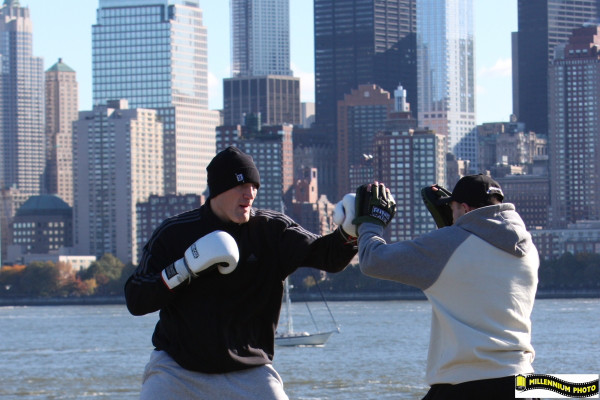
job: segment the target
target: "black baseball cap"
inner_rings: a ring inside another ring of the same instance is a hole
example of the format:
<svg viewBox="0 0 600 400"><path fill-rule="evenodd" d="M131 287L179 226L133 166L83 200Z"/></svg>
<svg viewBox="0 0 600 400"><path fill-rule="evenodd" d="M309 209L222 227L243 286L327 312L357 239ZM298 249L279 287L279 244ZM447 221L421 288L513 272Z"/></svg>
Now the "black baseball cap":
<svg viewBox="0 0 600 400"><path fill-rule="evenodd" d="M458 181L453 190L451 196L443 199L444 202L455 201L459 203L465 203L472 207L481 207L493 204L490 200L494 194L501 202L504 197L500 184L487 175L479 174L465 176Z"/></svg>

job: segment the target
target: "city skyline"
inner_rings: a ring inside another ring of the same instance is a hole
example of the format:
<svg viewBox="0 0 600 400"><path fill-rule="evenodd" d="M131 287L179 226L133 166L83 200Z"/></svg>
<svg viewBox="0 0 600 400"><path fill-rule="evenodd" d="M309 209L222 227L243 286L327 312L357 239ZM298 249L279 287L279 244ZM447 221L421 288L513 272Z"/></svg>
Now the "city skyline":
<svg viewBox="0 0 600 400"><path fill-rule="evenodd" d="M498 115L488 119L483 112L478 115L481 125L471 132L470 129L476 123L472 102L461 107L461 113L471 113L468 123L461 123L469 127L469 136L479 140L473 148L478 151L474 155L462 155L456 151L447 152L438 145L439 152L431 148L430 140L399 143L393 136L405 136L414 133L403 131L408 126L403 119L410 119L409 108L405 103L395 111L405 116L388 113L387 118L370 111L359 117L364 120L365 132L381 131L381 121L391 134L372 157L379 170L368 171L368 166L363 161L368 161L369 157L361 157L362 154L371 154L368 148L367 153L360 153L358 163L366 169L359 168L352 174L352 163L348 166L337 164L337 171L350 171L350 176L392 182L394 180L380 171L388 173L401 164L411 167L406 173L395 173L393 178L402 178L397 180L396 192L404 196L411 191L406 189L414 186L405 178L423 177L427 169L435 178L428 177L417 187L436 181L445 187L453 187L455 177L483 171L497 177L506 189L507 198L517 209L523 207L525 216L531 217L527 226L535 230L571 228L582 221L598 221L598 209L593 207L596 203L592 196L584 196L588 187L595 187L597 161L595 155L597 128L597 98L600 98L597 74L599 27L596 25L592 41L588 43L586 38L578 37L576 32L587 27L574 30L567 45L564 41L556 40L556 58L548 67L556 73L548 78L548 94L553 109L549 112L549 128L547 137L543 128L538 128L523 112L519 119ZM214 140L212 133L217 124L217 111L209 110L209 58L207 31L211 28L202 23L204 15L212 23L216 22L208 17L209 13L201 13L199 0L98 0L97 23L91 25L91 72L92 72L93 96L82 89L82 99L91 99L94 104L90 112L85 105L78 107L80 116L74 136L74 146L82 132L92 131L91 125L86 128L82 123L93 120L101 107L107 111L100 113L112 117L114 112L114 120L124 115L123 111L129 108L125 105L131 101L132 110L154 112L154 116L147 120L161 121L162 132L155 131L156 140L149 138L160 151L164 151L164 164L161 159L150 155L154 150L140 158L131 158L130 168L118 168L120 178L114 182L107 177L114 173L104 174L99 179L92 179L92 173L75 166L78 175L74 180L76 189L73 206L74 215L107 218L116 214L118 221L126 221L133 225L135 218L124 217L112 210L125 211L127 214L134 213L131 200L145 200L145 194L160 192L148 187L143 179L139 190L133 186L141 181L127 181L134 178L132 171L149 171L146 161L149 157L157 163L156 169L162 170L155 175L164 177L164 182L173 182L173 187L179 188L179 179L172 181L169 169L171 165L188 167L185 159L180 163L179 152L173 158L177 162L173 164L166 161L168 139L193 159L201 163L198 150L190 146L187 139ZM434 0L392 0L373 3L374 0L360 0L364 8L355 8L352 13L344 13L325 18L323 14L324 6L339 10L342 0L314 0L314 19L318 23L313 27L315 45L314 73L317 78L315 91L317 113L330 117L330 110L319 108L319 88L324 80L335 80L341 76L348 75L345 69L364 64L349 56L352 52L347 52L346 57L338 57L345 60L336 71L341 71L328 77L323 72L322 57L328 47L321 46L328 26L345 25L345 34L365 40L359 40L367 49L371 42L382 43L381 38L373 40L362 32L362 24L343 23L349 15L351 19L362 20L373 14L380 18L386 14L381 11L401 14L394 10L406 10L409 3L419 1L420 13L438 13L440 18L418 15L419 39L424 44L418 48L433 48L433 55L427 55L424 60L419 58L419 71L433 71L424 61L437 61L435 56L452 48L452 42L458 40L465 46L451 53L466 62L468 72L449 80L467 83L470 91L464 95L441 82L438 86L447 88L447 96L458 99L464 97L473 99L473 87L482 86L477 98L485 94L485 85L475 85L471 74L475 69L481 77L490 71L507 71L502 67L507 64L517 73L511 59L496 59L497 62L486 70L486 67L474 68L469 57L477 52L471 28L471 3L479 0L447 0L446 4L468 4L456 13L455 10L445 10ZM39 70L37 75L18 80L19 76L5 72L5 87L10 89L15 86L19 89L18 82L41 86L43 70L46 69L46 76L54 67L44 68L43 61L55 60L54 56L46 58L45 53L32 52L32 37L48 38L36 30L32 32L28 17L34 10L28 7L20 7L19 0L6 0L2 11L27 17L24 21L7 18L3 28L2 54L10 62L17 60L17 68L4 68L9 71L30 73L30 70ZM291 156L297 147L292 146L292 127L286 124L283 132L274 120L269 128L266 139L283 134L290 139L286 143L264 143L262 140L251 144L257 147L247 147L245 149L250 154L264 153L268 164L260 165L257 158L257 164L267 175L280 170L280 165L293 166L297 171L299 166L308 165L327 174L335 175L336 167L328 161L323 169L318 161L299 165ZM18 117L25 115L29 119L18 121L16 131L10 125L3 132L16 132L15 139L4 140L4 159L11 161L14 157L19 163L35 159L35 153L22 155L18 152L6 151L13 142L19 145L32 143L43 146L42 140L30 140L19 133L24 132L31 120L43 119L44 111L36 111L36 104L40 103L39 90L32 90L33 96L17 90L15 95L10 90L5 93L4 102L9 105L24 98L29 106L25 112L10 112L10 107L6 107L4 121L10 121L6 116L14 114ZM127 160L128 155L138 155L139 142L117 143L112 139L133 137L137 132L110 131L115 124L105 118L109 123L94 132L102 135L92 139L102 157L98 157L92 170L104 173L105 165L114 169L118 161ZM327 148L330 155L334 147L344 155L353 154L343 141L322 137L336 129L323 129L317 118L317 125L308 130L297 129L293 144L298 144L299 160L314 159ZM442 106L429 111L421 109L422 88L435 87L423 81L417 74L418 92L419 127L428 135L435 132L443 137L444 127L430 124L423 112L435 112L435 118L444 119L443 111L453 111L451 107ZM5 206L4 224L9 223L25 196L31 194L21 188L19 184L4 185L3 200L8 206ZM197 103L199 112L193 115L200 116L205 112L213 116L209 134L202 136L202 129L207 127L205 120L189 118L190 115L177 114L177 105L173 103L174 113L171 111L171 100L162 103L160 98L170 90L175 90L170 96L187 109ZM122 241L119 236L114 236L112 227L97 229L101 224L95 224L89 235L82 234L77 218L74 219L75 237L92 237L98 234L125 245L125 249L140 241L132 236ZM69 29L68 40L52 39L43 51L57 51L57 45L67 44L67 47L78 51L88 48L86 35L78 35L79 30ZM359 86L358 82L377 80L367 73L338 92L341 94L357 84L360 91L362 86L370 86L390 97L389 85L396 81L414 82L414 78L394 75L387 83L388 87L379 86L379 82ZM261 198L273 200L273 203L258 208L276 209L289 205L280 199L292 185L285 182L282 186L267 184L265 179L265 188L273 189L272 193L264 192ZM509 105L516 109L510 102L505 102L498 93L523 92L523 75L519 69L519 85L507 85L501 91L494 91L491 96L495 100L495 108L509 115L511 113L502 108ZM89 185L106 192L108 197L95 196L107 208L87 211L82 206L93 202L80 197L77 192L92 192L85 188ZM112 242L99 242L95 250L88 251L97 255L109 252L122 259L135 258L135 249L125 255L123 248L112 249ZM414 143L419 149L427 149L440 156L438 157L427 152L423 156L399 163L398 155ZM516 43L516 37L520 39L529 31L523 28L534 24L522 21L525 14L523 3L528 0L519 0L519 32L511 32L511 42ZM519 49L528 49L532 53L545 49L554 36L551 35L535 45L525 45L519 40ZM353 135L352 140L360 138L343 126L342 102L338 102L338 139L347 131ZM305 42L303 48L311 47L309 30L310 17L294 14L294 20L305 22ZM376 71L387 65L391 71L398 71L400 62L376 63L366 66L365 71ZM212 64L213 84L217 81L210 94L219 95L216 88L223 87L227 95L226 84L229 79L218 79ZM245 129L256 137L261 117L245 121ZM280 158L279 155L268 152L267 145L281 146L289 156ZM91 152L78 145L74 154L78 160L90 156ZM452 66L452 57L446 56L436 63L442 65L446 59L446 69L459 70L457 65ZM235 132L245 132L239 125L226 132L226 136L235 139L241 136ZM121 201L113 195L123 186L129 190L122 191L126 195L129 205ZM351 40L342 35L340 40L332 41L334 51L336 43L343 43L339 48L348 48ZM229 63L224 69L227 76L235 65L227 57L217 57L215 59ZM558 17L578 14L575 8L566 7L558 13ZM551 255L560 250L552 243L544 244L544 252ZM541 71L532 63L526 63L521 51L518 58L519 64ZM178 140L182 131L171 123L180 121L186 125L183 140ZM300 73L292 78L296 80L296 105L300 94ZM374 99L374 96L364 88L359 100ZM600 242L584 243L586 249L592 248L595 253L600 246ZM394 98L408 98L407 91L399 85L397 92L402 94ZM184 67L197 64L198 78ZM494 49L496 56L504 54L489 42L484 47ZM441 167L438 174L432 169L438 165L445 166L446 176L443 176ZM355 128L363 123L347 118L349 125ZM454 22L441 14L460 14ZM117 228L119 232L135 232L129 226ZM600 229L592 228L595 240L600 240ZM55 33L61 33L60 21L54 21ZM396 54L412 54L398 45ZM197 51L186 51L186 39L194 43L189 45L189 50L198 47ZM207 154L214 155L214 146L206 146ZM582 69L584 52L590 64ZM585 4L600 5L600 0L588 0ZM403 25L393 21L390 23L392 30ZM198 185L206 179L193 179L188 181ZM18 43L15 31L27 40ZM392 154L385 159L384 151L388 146ZM31 170L39 166L35 162L26 164ZM543 99L545 85L541 85L539 98ZM516 104L533 104L534 101L523 102L520 98ZM419 210L407 203L403 209ZM391 10L383 10L377 7L391 5ZM332 199L340 197L340 194L326 194ZM165 188L164 192L182 192L179 189L174 190ZM304 93L304 100L310 100L311 93ZM347 4L357 4L359 0L348 0ZM225 55L225 45L222 46L219 55ZM193 168L194 175L205 168ZM64 3L52 10L63 10ZM62 64L62 53L55 65ZM48 188L41 188L40 193L48 193ZM224 44L230 38L219 37ZM78 253L83 251L76 245L73 246ZM453 115L450 120L454 122L459 116ZM369 145L364 143L358 145L362 149ZM323 185L329 191L336 187ZM273 34L283 39L284 33ZM51 115L49 106L46 110L46 116ZM561 179L569 184L561 187ZM161 115L161 110L168 109L169 112ZM125 106L112 107L116 102ZM417 205L423 208L417 195ZM447 26L440 34L439 27ZM19 64L20 60L34 60ZM310 87L310 73L306 75ZM386 100L391 105L393 100L388 97ZM544 201L529 202L534 198ZM14 26L23 26L24 29L15 29ZM588 70L592 70L593 76L588 76ZM76 40L82 37L82 45ZM194 189L192 193L204 192ZM219 7L219 12L228 7ZM466 31L456 36L457 31ZM370 107L380 104L365 104ZM538 213L546 218L537 218ZM539 0L551 2L561 0ZM32 119L27 116L33 111ZM591 22L593 15L587 15ZM11 238L11 234L1 236ZM175 27L165 24L178 24ZM150 123L144 123L143 126L150 126ZM159 143L158 136L164 141ZM216 133L216 139L219 139L219 133ZM496 31L497 36L504 36ZM87 59L85 53L81 57Z"/></svg>
<svg viewBox="0 0 600 400"><path fill-rule="evenodd" d="M496 121L507 121L512 110L511 48L511 32L517 31L517 1L503 2L487 2L483 0L474 0L477 105L477 123ZM30 8L33 25L33 54L44 58L44 69L50 68L60 57L77 72L80 89L80 110L92 109L91 68L91 28L96 19L97 1L64 0L59 3L40 0L21 0L21 6ZM222 109L222 80L231 76L230 20L229 2L214 2L200 0L200 7L203 11L203 21L208 33L209 95L209 109ZM301 78L301 101L314 102L313 6L306 7L306 0L290 0L291 66L295 77Z"/></svg>

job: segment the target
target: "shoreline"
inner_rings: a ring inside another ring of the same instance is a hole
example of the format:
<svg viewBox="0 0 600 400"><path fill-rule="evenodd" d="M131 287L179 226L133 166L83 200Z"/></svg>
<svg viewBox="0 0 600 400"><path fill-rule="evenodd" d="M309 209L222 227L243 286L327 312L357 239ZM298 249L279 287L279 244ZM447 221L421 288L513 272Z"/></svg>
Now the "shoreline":
<svg viewBox="0 0 600 400"><path fill-rule="evenodd" d="M0 307L33 306L52 306L75 305L125 305L125 300L124 296L92 296L88 297L43 298L0 298ZM426 300L425 295L421 292L368 292L366 293L327 293L325 296L326 300L331 302L340 301L386 301L409 300ZM600 290L553 290L551 291L539 291L536 295L536 299L573 299L577 298L594 299L600 298ZM321 295L317 293L305 293L290 296L293 302L305 302L322 301Z"/></svg>

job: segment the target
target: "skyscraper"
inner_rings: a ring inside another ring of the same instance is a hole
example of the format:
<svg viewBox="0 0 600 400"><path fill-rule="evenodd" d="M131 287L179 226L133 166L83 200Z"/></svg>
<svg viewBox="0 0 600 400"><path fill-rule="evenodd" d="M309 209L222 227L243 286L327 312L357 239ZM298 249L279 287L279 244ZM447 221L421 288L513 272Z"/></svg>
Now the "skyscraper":
<svg viewBox="0 0 600 400"><path fill-rule="evenodd" d="M476 124L475 101L475 68L474 49L473 4L472 0L417 0L417 17L418 33L417 37L418 59L418 118L420 126L429 128L448 137L448 150L458 157L476 162L476 142L470 134Z"/></svg>
<svg viewBox="0 0 600 400"><path fill-rule="evenodd" d="M93 94L94 104L106 104L108 100L127 99L131 108L155 108L164 124L164 137L165 154L164 159L165 191L169 193L201 193L206 187L206 166L215 154L215 128L218 124L218 112L208 110L207 32L202 23L202 13L197 0L99 0L96 24L92 26Z"/></svg>
<svg viewBox="0 0 600 400"><path fill-rule="evenodd" d="M109 101L106 105L96 105L93 110L79 112L79 118L74 124L74 245L78 254L90 254L100 257L106 253L112 254L124 262L138 262L137 221L136 204L141 201L146 201L151 194L163 195L163 124L159 120L156 110L146 109L129 109L126 100Z"/></svg>
<svg viewBox="0 0 600 400"><path fill-rule="evenodd" d="M335 137L337 133L337 102L361 84L375 84L391 94L401 84L409 94L409 102L416 104L417 93L416 76L416 41L415 36L417 31L416 8L416 0L314 0L314 6L316 123L325 134Z"/></svg>
<svg viewBox="0 0 600 400"><path fill-rule="evenodd" d="M445 136L426 129L410 129L379 132L374 140L374 179L385 182L394 196L397 204L397 213L385 234L387 239L394 242L413 239L434 229L435 225L421 198L420 189L435 182L444 182L446 169L445 154Z"/></svg>
<svg viewBox="0 0 600 400"><path fill-rule="evenodd" d="M549 126L551 198L550 228L562 228L582 220L600 220L600 50L600 27L595 25L574 30L566 46L562 46L555 59L549 68L549 101L550 121Z"/></svg>
<svg viewBox="0 0 600 400"><path fill-rule="evenodd" d="M377 132L383 130L388 116L394 109L394 100L389 93L376 85L359 85L357 89L353 89L350 93L345 95L343 100L338 101L338 132L337 145L338 197L355 190L356 186L351 183L349 172L352 166L358 166L363 160L363 155L373 155L374 139Z"/></svg>
<svg viewBox="0 0 600 400"><path fill-rule="evenodd" d="M301 124L300 79L292 76L290 61L289 0L231 0L232 78L223 79L223 116L225 125L244 124L244 115L261 113L262 123L270 125L285 124Z"/></svg>
<svg viewBox="0 0 600 400"><path fill-rule="evenodd" d="M517 57L513 59L513 63L517 63L516 74L512 79L518 81L513 85L515 92L516 104L513 104L513 113L517 115L519 121L526 122L526 128L542 134L548 134L548 65L554 58L554 50L557 44L567 41L573 29L581 27L585 23L597 21L600 16L600 0L518 0L518 18L517 47L516 51Z"/></svg>
<svg viewBox="0 0 600 400"><path fill-rule="evenodd" d="M57 195L69 205L73 207L73 174L72 123L78 119L78 86L76 78L76 72L60 60L45 72L45 131L47 142L47 159L45 176L46 180L46 189L48 193Z"/></svg>
<svg viewBox="0 0 600 400"><path fill-rule="evenodd" d="M0 13L0 106L0 189L15 188L15 209L31 196L40 194L45 166L44 107L43 60L32 55L32 24L29 8L19 6L19 0L4 0Z"/></svg>
<svg viewBox="0 0 600 400"><path fill-rule="evenodd" d="M289 0L231 0L232 71L234 77L239 76L292 75L290 68L290 40L289 17Z"/></svg>

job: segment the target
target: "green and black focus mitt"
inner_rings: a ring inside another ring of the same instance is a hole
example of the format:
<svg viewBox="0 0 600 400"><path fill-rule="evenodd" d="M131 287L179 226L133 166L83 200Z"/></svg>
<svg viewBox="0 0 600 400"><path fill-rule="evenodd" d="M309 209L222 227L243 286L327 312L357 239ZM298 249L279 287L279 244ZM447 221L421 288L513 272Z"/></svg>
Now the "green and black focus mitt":
<svg viewBox="0 0 600 400"><path fill-rule="evenodd" d="M374 223L382 226L386 228L395 214L396 206L395 201L389 190L382 184L372 184L370 192L367 190L368 186L366 184L359 187L356 192L356 196L355 217L352 223L358 226L364 222Z"/></svg>
<svg viewBox="0 0 600 400"><path fill-rule="evenodd" d="M448 199L452 193L446 189L436 184L437 185L428 186L421 189L421 196L428 210L432 216L438 228L453 225L453 220L452 211Z"/></svg>

